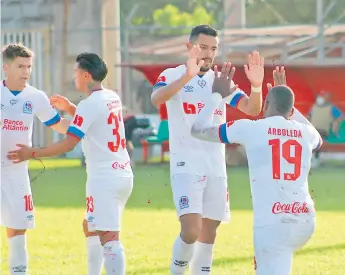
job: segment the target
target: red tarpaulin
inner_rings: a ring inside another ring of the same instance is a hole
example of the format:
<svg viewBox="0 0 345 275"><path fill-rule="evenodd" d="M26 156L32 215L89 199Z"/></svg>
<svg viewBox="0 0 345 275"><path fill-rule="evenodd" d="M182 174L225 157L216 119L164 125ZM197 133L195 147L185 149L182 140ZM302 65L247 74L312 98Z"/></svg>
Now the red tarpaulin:
<svg viewBox="0 0 345 275"><path fill-rule="evenodd" d="M318 67L312 66L288 66L286 68L288 85L295 91L296 101L295 105L305 116L309 113L315 101L316 95L325 92L330 93L329 101L345 113L345 66ZM160 73L165 69L178 66L175 64L160 64L156 65L128 65L131 67L142 72L151 84L154 84ZM239 85L240 88L248 94L250 91L250 84L247 79L242 65L240 66L236 66L236 73L234 77L234 82ZM227 112L228 114L227 120L239 119L245 117L242 113L230 107L231 111ZM267 82L272 83L272 74L273 66L271 65L265 67L265 73L264 86L265 88ZM160 113L162 119L166 118L166 111L165 106L162 106ZM264 87L264 96L268 93Z"/></svg>

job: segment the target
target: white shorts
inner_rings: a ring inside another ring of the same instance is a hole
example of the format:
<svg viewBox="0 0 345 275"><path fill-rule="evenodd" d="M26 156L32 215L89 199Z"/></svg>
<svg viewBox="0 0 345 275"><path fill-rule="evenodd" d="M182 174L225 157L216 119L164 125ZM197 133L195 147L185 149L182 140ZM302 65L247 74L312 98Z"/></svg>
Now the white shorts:
<svg viewBox="0 0 345 275"><path fill-rule="evenodd" d="M35 225L34 207L28 171L26 165L19 165L21 164L8 167L1 167L1 212L0 221L2 225L6 227L20 230L23 229L33 229Z"/></svg>
<svg viewBox="0 0 345 275"><path fill-rule="evenodd" d="M174 201L178 216L181 217L182 215L194 213L201 214L203 218L206 218L223 222L229 222L230 220L229 196L228 191L227 178L223 177L218 177L200 176L188 174L176 174L171 176L171 182Z"/></svg>
<svg viewBox="0 0 345 275"><path fill-rule="evenodd" d="M275 224L254 228L254 243L255 253L254 264L256 271L256 275L288 275L291 273L293 254L294 252L304 246L311 238L314 232L316 222L314 219L306 221L282 222Z"/></svg>
<svg viewBox="0 0 345 275"><path fill-rule="evenodd" d="M96 180L97 179L88 180L86 186L86 213L85 218L88 223L88 229L90 232L95 231L120 231L121 225L122 214L133 187L133 177L119 177L109 180L109 178Z"/></svg>

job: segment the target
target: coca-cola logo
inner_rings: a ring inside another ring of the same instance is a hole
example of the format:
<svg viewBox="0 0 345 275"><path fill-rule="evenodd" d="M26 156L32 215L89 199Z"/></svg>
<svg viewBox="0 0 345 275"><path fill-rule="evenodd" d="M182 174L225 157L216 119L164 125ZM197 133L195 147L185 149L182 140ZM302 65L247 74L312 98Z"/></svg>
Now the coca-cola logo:
<svg viewBox="0 0 345 275"><path fill-rule="evenodd" d="M309 208L307 207L307 203L303 202L305 203L296 202L289 204L283 204L279 202L275 202L272 208L272 213L275 214L287 213L288 214L304 214L309 212Z"/></svg>
<svg viewBox="0 0 345 275"><path fill-rule="evenodd" d="M120 164L122 163L115 162L112 164L112 168L115 169L121 169L123 170L127 168L127 166L131 165L130 164L130 161L127 161L127 162Z"/></svg>

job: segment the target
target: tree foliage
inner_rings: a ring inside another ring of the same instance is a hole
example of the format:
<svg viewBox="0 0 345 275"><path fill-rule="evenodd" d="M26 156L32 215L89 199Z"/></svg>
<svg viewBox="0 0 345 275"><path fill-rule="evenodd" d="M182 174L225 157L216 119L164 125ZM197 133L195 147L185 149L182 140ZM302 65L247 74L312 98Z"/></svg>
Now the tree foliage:
<svg viewBox="0 0 345 275"><path fill-rule="evenodd" d="M164 7L153 12L153 21L155 25L159 28L158 33L162 35L181 34L190 32L190 28L196 25L201 24L212 24L214 20L212 15L206 11L205 7L199 6L197 7L190 13L180 11L177 7L169 4Z"/></svg>

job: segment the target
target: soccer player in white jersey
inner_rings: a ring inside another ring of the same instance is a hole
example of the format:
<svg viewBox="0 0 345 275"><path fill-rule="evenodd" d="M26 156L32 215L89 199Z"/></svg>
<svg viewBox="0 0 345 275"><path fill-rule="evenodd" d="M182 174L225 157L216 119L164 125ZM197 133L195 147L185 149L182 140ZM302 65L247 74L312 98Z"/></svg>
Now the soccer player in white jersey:
<svg viewBox="0 0 345 275"><path fill-rule="evenodd" d="M227 189L227 178L224 145L197 140L190 135L191 126L200 111L211 98L214 73L211 69L219 44L217 31L209 26L205 25L199 25L192 30L187 47L189 51L189 57L185 65L168 69L162 72L153 88L152 101L155 106L166 103L169 122L170 164L171 182L175 206L181 225L181 231L174 244L172 253L171 274L184 274L190 261L190 275L209 274L211 270L213 249L217 228L222 221L227 222L230 218L230 214ZM249 98L244 92L237 90L218 105L215 111L214 123L220 124L226 121L226 103L250 115L258 115L261 109L262 96L261 90L264 73L264 60L260 56L258 52L254 52L248 59L249 64L244 67L252 86L252 91ZM235 91L236 87L230 80L226 85ZM224 63L222 72L232 64Z"/></svg>
<svg viewBox="0 0 345 275"><path fill-rule="evenodd" d="M107 274L125 275L125 259L124 250L119 238L122 214L126 203L131 193L133 185L133 176L128 153L126 149L126 144L122 114L122 104L120 98L114 91L103 88L102 83L107 74L107 67L103 59L96 54L90 53L82 53L77 58L74 73L76 89L82 92L88 97L79 103L77 107L61 96L51 100L54 105L74 116L70 126L67 131L66 139L43 148L30 148L19 144L20 149L9 152L8 156L16 162L26 160L32 157L45 157L57 155L70 151L82 140L82 146L86 161L87 180L86 187L86 204L87 211L84 223L84 231L88 237L89 269L89 275L100 275L102 267L102 257L104 260L104 264Z"/></svg>
<svg viewBox="0 0 345 275"><path fill-rule="evenodd" d="M322 140L317 130L294 108L294 95L291 89L283 85L279 85L270 90L264 103L264 119L254 121L246 119L232 121L219 125L211 125L214 111L222 100L222 96L228 96L229 92L222 90L215 90L209 103L200 114L192 128L191 134L197 138L218 143L236 143L244 146L247 154L254 214L254 238L256 275L289 275L291 271L293 253L304 245L312 236L315 226L315 212L314 203L309 193L308 186L308 178L313 150L317 150L322 144ZM290 119L292 113L297 113L302 122Z"/></svg>
<svg viewBox="0 0 345 275"><path fill-rule="evenodd" d="M34 229L34 207L28 171L28 162L23 162L19 164L14 164L6 158L7 152L16 149L16 144L19 143L31 146L32 142L33 121L35 116L46 126L51 128L61 133L66 133L69 123L67 119L62 119L55 109L51 106L48 98L44 92L27 84L31 74L34 55L32 51L20 44L12 44L4 47L2 52L3 68L5 75L5 80L1 81L1 211L0 215L1 224L7 228L7 235L9 243L9 260L10 274L27 274L28 264L28 257L26 245L26 229Z"/></svg>

